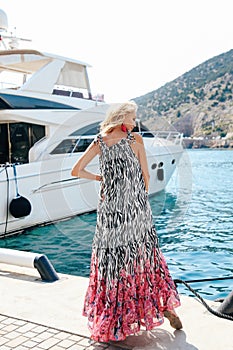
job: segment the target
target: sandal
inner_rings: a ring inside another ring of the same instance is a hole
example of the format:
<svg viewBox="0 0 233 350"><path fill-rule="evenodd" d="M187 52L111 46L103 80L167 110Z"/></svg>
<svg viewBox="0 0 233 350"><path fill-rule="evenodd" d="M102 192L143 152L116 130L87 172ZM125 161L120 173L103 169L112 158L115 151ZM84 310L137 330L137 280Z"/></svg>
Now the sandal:
<svg viewBox="0 0 233 350"><path fill-rule="evenodd" d="M164 315L170 322L171 327L175 328L177 330L181 329L183 327L181 322L178 316L170 311L166 310L165 312L164 310Z"/></svg>

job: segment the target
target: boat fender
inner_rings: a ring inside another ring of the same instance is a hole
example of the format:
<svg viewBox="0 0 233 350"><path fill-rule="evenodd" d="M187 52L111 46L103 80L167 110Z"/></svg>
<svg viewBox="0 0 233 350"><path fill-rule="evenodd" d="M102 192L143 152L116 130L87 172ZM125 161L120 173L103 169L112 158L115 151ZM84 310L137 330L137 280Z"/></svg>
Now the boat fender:
<svg viewBox="0 0 233 350"><path fill-rule="evenodd" d="M10 202L9 210L12 216L16 217L14 218L19 218L27 216L31 213L31 205L30 201L26 198L22 196L17 196L16 198L12 199L11 204Z"/></svg>
<svg viewBox="0 0 233 350"><path fill-rule="evenodd" d="M19 218L27 216L31 213L31 205L30 201L26 198L20 195L18 189L17 177L16 164L13 164L13 168L15 184L16 192L16 196L11 202L9 208L9 210L12 216L16 217L14 218Z"/></svg>
<svg viewBox="0 0 233 350"><path fill-rule="evenodd" d="M217 310L219 312L223 314L227 314L228 315L233 316L233 290L224 300Z"/></svg>

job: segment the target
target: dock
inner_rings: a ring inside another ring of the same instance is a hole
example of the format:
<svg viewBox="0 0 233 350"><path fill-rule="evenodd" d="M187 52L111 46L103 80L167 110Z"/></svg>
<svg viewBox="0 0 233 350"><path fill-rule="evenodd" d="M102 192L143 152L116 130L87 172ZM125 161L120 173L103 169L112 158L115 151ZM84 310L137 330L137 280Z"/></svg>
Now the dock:
<svg viewBox="0 0 233 350"><path fill-rule="evenodd" d="M147 350L224 350L232 350L232 321L219 318L209 313L199 301L192 297L181 295L181 307L176 310L183 323L183 329L178 331L171 328L167 318L162 325L148 332L144 330L137 334L127 337L125 341L120 342L98 343L91 340L86 318L82 316L82 310L84 297L88 283L87 278L70 275L59 274L59 280L51 283L43 282L35 269L9 265L0 263L0 349L5 350L24 350L28 349L47 350L62 350L66 349L73 350L87 349L92 350L101 350L105 349L112 350L122 349ZM215 301L207 301L210 306L217 309L218 305Z"/></svg>

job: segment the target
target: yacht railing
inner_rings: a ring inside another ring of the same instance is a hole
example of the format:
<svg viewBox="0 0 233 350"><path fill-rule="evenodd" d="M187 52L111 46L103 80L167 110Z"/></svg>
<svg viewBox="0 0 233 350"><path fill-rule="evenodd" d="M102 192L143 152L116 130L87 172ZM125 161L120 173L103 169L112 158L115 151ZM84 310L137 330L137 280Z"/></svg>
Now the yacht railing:
<svg viewBox="0 0 233 350"><path fill-rule="evenodd" d="M147 138L163 139L167 140L172 141L176 144L181 144L183 140L183 134L179 132L171 131L161 131L148 130L144 131L136 131L136 133L140 134L142 137ZM83 135L78 137L76 141L76 146L81 139L93 139L97 136L93 134L94 135Z"/></svg>
<svg viewBox="0 0 233 350"><path fill-rule="evenodd" d="M19 84L8 82L0 81L0 89L10 89L17 90L19 88Z"/></svg>
<svg viewBox="0 0 233 350"><path fill-rule="evenodd" d="M181 145L183 140L183 134L178 132L172 131L153 131L149 130L147 131L140 131L139 133L142 137L147 138L151 138L162 139L173 142L174 144Z"/></svg>
<svg viewBox="0 0 233 350"><path fill-rule="evenodd" d="M36 144L37 150L35 154L33 150L34 145L31 149L29 162L38 161L43 155L49 154L53 156L60 156L66 154L71 157L75 153L79 153L84 152L87 147L89 146L96 136L95 134L90 135L79 135L77 138L71 135L67 136L64 140L57 144L57 141L46 146L46 152L44 152L44 148L40 151L38 147L46 138L39 140ZM150 139L153 144L159 143L162 144L161 139L165 141L169 141L169 143L174 145L181 146L182 144L183 136L181 133L172 131L158 131L142 130L140 131L135 131L139 134L145 139ZM82 140L88 140L83 144L81 144Z"/></svg>

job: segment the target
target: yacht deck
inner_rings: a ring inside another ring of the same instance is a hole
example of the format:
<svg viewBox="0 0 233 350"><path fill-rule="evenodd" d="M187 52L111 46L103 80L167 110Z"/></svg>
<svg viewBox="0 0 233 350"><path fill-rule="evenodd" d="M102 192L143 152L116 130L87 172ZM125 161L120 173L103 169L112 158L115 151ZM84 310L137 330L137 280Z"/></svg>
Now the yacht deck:
<svg viewBox="0 0 233 350"><path fill-rule="evenodd" d="M106 349L112 350L117 349L176 350L216 350L221 349L228 350L232 349L232 322L212 316L196 299L185 296L181 296L182 305L177 311L183 323L183 330L177 331L171 328L167 319L161 326L154 329L150 332L143 331L136 335L129 336L124 342L110 343L106 344L90 341L86 321L81 312L88 279L69 275L59 274L60 280L50 283L42 282L37 271L33 269L0 264L0 296L1 300L0 315L0 346L1 350L47 349L51 350ZM210 306L217 308L216 302L207 302Z"/></svg>

